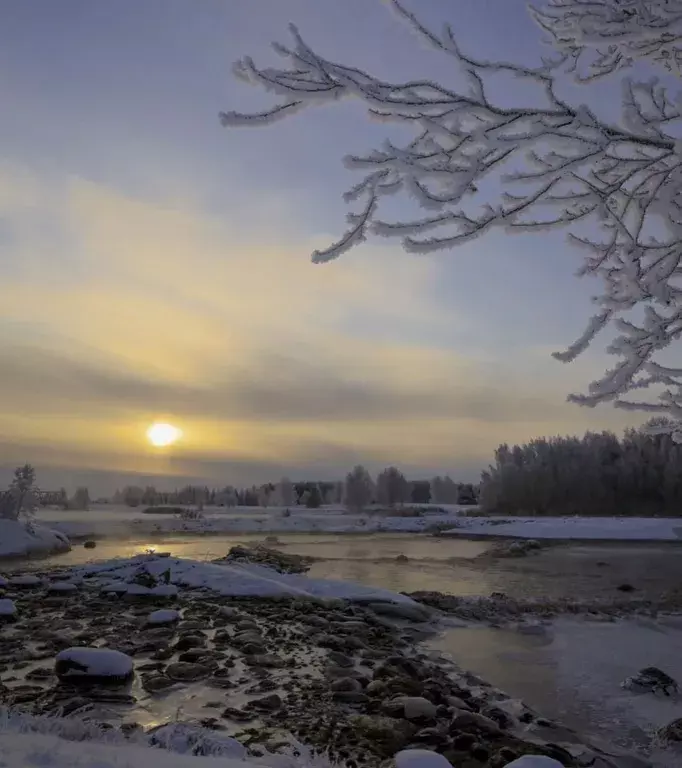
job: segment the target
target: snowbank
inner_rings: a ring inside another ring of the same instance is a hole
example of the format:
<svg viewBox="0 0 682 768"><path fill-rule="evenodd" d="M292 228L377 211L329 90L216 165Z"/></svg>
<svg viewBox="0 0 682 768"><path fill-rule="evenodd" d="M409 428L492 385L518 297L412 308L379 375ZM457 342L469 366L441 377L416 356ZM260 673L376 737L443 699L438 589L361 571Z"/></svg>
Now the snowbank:
<svg viewBox="0 0 682 768"><path fill-rule="evenodd" d="M118 732L103 732L85 722L74 719L50 718L10 717L5 713L0 719L1 765L5 768L119 768L138 768L143 765L147 768L331 768L329 762L322 756L314 756L303 747L298 756L279 754L267 754L260 758L250 757L242 758L243 752L235 749L234 740L213 731L202 730L209 749L200 751L201 757L194 756L187 747L197 746L196 738L189 740L182 729L182 724L166 726L170 731L152 747L143 735L128 741Z"/></svg>
<svg viewBox="0 0 682 768"><path fill-rule="evenodd" d="M500 517L479 517L473 518L459 517L455 527L444 532L443 535L478 536L491 536L542 539L611 540L654 541L682 541L682 519L673 518L593 517L545 517L541 518L523 517L504 518Z"/></svg>
<svg viewBox="0 0 682 768"><path fill-rule="evenodd" d="M379 513L365 514L349 514L339 508L322 508L314 511L299 506L288 509L280 507L241 507L230 509L207 506L200 520L183 520L176 515L146 514L140 510L111 505L102 505L85 515L81 512L54 510L41 510L38 514L41 521L73 538L123 537L178 533L217 534L244 533L325 533L424 532L435 526L455 525L462 511L471 508L452 505L437 507L423 506L427 513L419 516L398 517Z"/></svg>
<svg viewBox="0 0 682 768"><path fill-rule="evenodd" d="M71 547L67 536L62 532L31 522L16 520L0 519L0 557L22 557L36 555L47 555L55 553L69 551Z"/></svg>
<svg viewBox="0 0 682 768"><path fill-rule="evenodd" d="M236 564L208 563L185 559L147 555L141 555L132 558L116 559L72 568L69 572L72 577L87 578L89 583L101 586L105 591L124 592L136 595L149 593L149 589L135 583L141 574L145 574L160 582L169 582L158 586L173 586L208 590L224 596L244 596L261 597L294 596L327 599L339 598L357 601L401 603L424 612L424 608L408 597L386 590L347 582L312 578L297 574L283 574L266 567L253 564Z"/></svg>

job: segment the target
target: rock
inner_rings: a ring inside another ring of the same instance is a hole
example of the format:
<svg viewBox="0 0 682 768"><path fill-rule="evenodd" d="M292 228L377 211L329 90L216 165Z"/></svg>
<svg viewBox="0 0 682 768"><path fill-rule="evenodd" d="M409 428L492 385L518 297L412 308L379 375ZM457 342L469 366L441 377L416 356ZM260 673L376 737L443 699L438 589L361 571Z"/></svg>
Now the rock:
<svg viewBox="0 0 682 768"><path fill-rule="evenodd" d="M678 684L674 679L661 670L655 667L648 667L642 669L634 676L626 678L620 686L626 689L643 692L648 691L656 693L662 693L668 697L671 692L678 693Z"/></svg>
<svg viewBox="0 0 682 768"><path fill-rule="evenodd" d="M179 638L174 647L178 651L184 651L193 648L202 647L206 645L206 638L202 635L184 635Z"/></svg>
<svg viewBox="0 0 682 768"><path fill-rule="evenodd" d="M471 711L470 705L461 698L457 696L447 696L446 701L448 705L457 709L465 711Z"/></svg>
<svg viewBox="0 0 682 768"><path fill-rule="evenodd" d="M212 670L207 666L199 663L183 662L176 662L171 664L166 668L165 673L171 679L177 681L192 681L201 679L209 676Z"/></svg>
<svg viewBox="0 0 682 768"><path fill-rule="evenodd" d="M181 617L179 612L175 610L165 609L155 611L151 612L147 618L147 623L150 625L171 625L177 623Z"/></svg>
<svg viewBox="0 0 682 768"><path fill-rule="evenodd" d="M672 721L665 726L657 730L656 734L659 740L663 742L682 742L682 718L679 718Z"/></svg>
<svg viewBox="0 0 682 768"><path fill-rule="evenodd" d="M360 691L337 691L333 693L333 698L337 701L353 704L367 704L370 700L368 696Z"/></svg>
<svg viewBox="0 0 682 768"><path fill-rule="evenodd" d="M251 620L239 620L235 625L235 629L239 632L253 631L260 634L260 629L257 623Z"/></svg>
<svg viewBox="0 0 682 768"><path fill-rule="evenodd" d="M380 716L359 715L350 719L350 723L359 737L364 737L382 750L387 757L393 755L407 745L417 730L412 724L406 721L397 721L391 718Z"/></svg>
<svg viewBox="0 0 682 768"><path fill-rule="evenodd" d="M101 648L71 647L60 652L55 659L55 673L62 682L118 685L127 684L133 676L134 672L133 660L127 655L115 650Z"/></svg>
<svg viewBox="0 0 682 768"><path fill-rule="evenodd" d="M429 621L430 617L430 613L429 609L422 605L415 603L373 602L367 605L368 608L380 615L417 622Z"/></svg>
<svg viewBox="0 0 682 768"><path fill-rule="evenodd" d="M266 646L261 643L250 642L245 645L241 647L242 652L247 655L256 655L265 654L266 650Z"/></svg>
<svg viewBox="0 0 682 768"><path fill-rule="evenodd" d="M253 667L274 668L281 668L285 666L285 660L274 654L257 654L253 656L246 656L243 661L248 665Z"/></svg>
<svg viewBox="0 0 682 768"><path fill-rule="evenodd" d="M228 619L236 619L241 616L240 612L234 608L230 606L221 606L218 610L218 615Z"/></svg>
<svg viewBox="0 0 682 768"><path fill-rule="evenodd" d="M86 549L92 549L96 548L96 542L93 540L88 540L84 542L83 547Z"/></svg>
<svg viewBox="0 0 682 768"><path fill-rule="evenodd" d="M500 728L505 729L511 728L514 724L514 719L505 711L498 707L492 706L484 708L481 712L481 714L489 718L499 725Z"/></svg>
<svg viewBox="0 0 682 768"><path fill-rule="evenodd" d="M53 594L67 594L76 592L78 589L78 585L72 582L62 581L57 581L49 584L47 588L48 593Z"/></svg>
<svg viewBox="0 0 682 768"><path fill-rule="evenodd" d="M330 651L328 655L329 660L335 663L338 667L350 668L354 666L354 662L353 659L337 651Z"/></svg>
<svg viewBox="0 0 682 768"><path fill-rule="evenodd" d="M6 598L0 599L0 622L13 622L17 620L17 609L13 600Z"/></svg>
<svg viewBox="0 0 682 768"><path fill-rule="evenodd" d="M403 554L400 554L396 556L396 562L407 562L410 560L407 556Z"/></svg>
<svg viewBox="0 0 682 768"><path fill-rule="evenodd" d="M437 709L435 705L423 697L406 697L403 699L404 711L404 717L409 720L426 719L431 720L435 718Z"/></svg>
<svg viewBox="0 0 682 768"><path fill-rule="evenodd" d="M616 587L616 589L622 592L629 593L633 592L635 591L635 587L628 583L624 583Z"/></svg>
<svg viewBox="0 0 682 768"><path fill-rule="evenodd" d="M360 683L357 679L349 677L342 677L331 681L330 688L333 692L357 692L361 691L362 687Z"/></svg>
<svg viewBox="0 0 682 768"><path fill-rule="evenodd" d="M31 574L27 574L14 577L10 579L9 584L11 587L18 588L36 588L42 586L43 582L39 577Z"/></svg>
<svg viewBox="0 0 682 768"><path fill-rule="evenodd" d="M502 731L498 725L491 719L477 713L471 712L463 712L456 715L451 722L450 733L458 733L462 731L470 732L472 728L479 732L485 733L488 735L501 735Z"/></svg>
<svg viewBox="0 0 682 768"><path fill-rule="evenodd" d="M253 700L248 703L246 707L264 711L271 712L280 709L282 706L282 700L278 694L271 694L262 698Z"/></svg>
<svg viewBox="0 0 682 768"><path fill-rule="evenodd" d="M237 722L248 722L252 721L256 718L255 714L242 709L232 707L228 707L222 712L222 717L224 718L233 720Z"/></svg>

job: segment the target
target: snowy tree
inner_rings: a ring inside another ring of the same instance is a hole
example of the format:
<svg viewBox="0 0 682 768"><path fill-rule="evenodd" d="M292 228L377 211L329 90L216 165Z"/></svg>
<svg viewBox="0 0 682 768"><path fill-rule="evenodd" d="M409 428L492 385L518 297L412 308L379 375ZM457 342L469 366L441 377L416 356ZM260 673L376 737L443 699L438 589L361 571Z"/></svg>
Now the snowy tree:
<svg viewBox="0 0 682 768"><path fill-rule="evenodd" d="M451 479L449 475L444 476L446 477L436 476L431 481L431 501L435 504L454 504L458 503L459 490L457 484Z"/></svg>
<svg viewBox="0 0 682 768"><path fill-rule="evenodd" d="M343 503L344 499L345 488L345 484L341 481L337 481L334 485L333 498L332 503L338 505Z"/></svg>
<svg viewBox="0 0 682 768"><path fill-rule="evenodd" d="M381 472L377 478L376 485L377 503L391 507L393 507L398 504L402 504L409 499L409 485L403 474L395 467L388 467Z"/></svg>
<svg viewBox="0 0 682 768"><path fill-rule="evenodd" d="M89 510L90 501L89 492L86 487L78 487L69 502L69 508L74 510L83 511Z"/></svg>
<svg viewBox="0 0 682 768"><path fill-rule="evenodd" d="M272 493L272 490L269 484L265 484L259 487L257 492L258 500L258 506L266 508L270 505Z"/></svg>
<svg viewBox="0 0 682 768"><path fill-rule="evenodd" d="M348 510L354 512L361 512L371 503L374 492L374 485L371 477L368 471L362 465L358 465L346 476L344 499L345 505Z"/></svg>
<svg viewBox="0 0 682 768"><path fill-rule="evenodd" d="M224 506L229 508L237 506L237 495L233 486L226 486L215 495L215 503L220 506Z"/></svg>
<svg viewBox="0 0 682 768"><path fill-rule="evenodd" d="M124 503L128 506L133 507L139 506L142 501L144 494L144 490L138 486L126 486L123 490L122 495Z"/></svg>
<svg viewBox="0 0 682 768"><path fill-rule="evenodd" d="M391 83L354 68L328 60L310 47L292 24L292 45L277 43L274 50L289 64L286 69L260 68L247 56L235 64L235 74L248 83L261 86L280 98L275 106L259 113L223 112L220 116L224 126L264 126L309 107L352 97L363 104L371 117L406 128L412 135L406 141L388 138L366 154L345 157L346 167L360 172L361 178L343 197L357 208L348 215L349 229L329 248L313 252L313 262L329 262L373 234L400 239L408 252L425 253L455 248L499 227L510 232L541 233L556 229L567 229L569 241L586 252L580 274L601 280L601 291L594 299L596 309L578 340L554 357L568 363L586 350L600 332L611 328L618 333L607 350L619 359L585 394L570 395L572 401L589 406L612 400L618 407L664 413L674 420L673 438L682 441L682 368L670 366L660 355L682 335L682 264L682 142L675 137L682 119L682 102L676 80L637 80L622 70L638 59L678 71L682 0L547 0L532 12L557 52L534 67L478 59L463 51L448 24L440 34L425 26L400 0L386 1L431 49L453 61L469 85L463 87L422 80ZM621 78L622 108L619 115L606 115L580 101L570 102L558 86L569 77L583 83L611 75ZM515 107L502 104L493 95L490 79L497 76L519 78L536 90L535 96ZM384 217L386 198L398 195L412 197L423 212L393 220ZM635 393L646 390L652 394L640 400Z"/></svg>
<svg viewBox="0 0 682 768"><path fill-rule="evenodd" d="M0 517L16 520L24 513L31 511L36 504L35 493L37 489L35 483L35 470L29 463L15 469L8 491L2 494L0 501Z"/></svg>
<svg viewBox="0 0 682 768"><path fill-rule="evenodd" d="M296 496L293 484L288 477L283 477L278 484L276 490L277 504L280 506L289 507L294 505L296 500Z"/></svg>

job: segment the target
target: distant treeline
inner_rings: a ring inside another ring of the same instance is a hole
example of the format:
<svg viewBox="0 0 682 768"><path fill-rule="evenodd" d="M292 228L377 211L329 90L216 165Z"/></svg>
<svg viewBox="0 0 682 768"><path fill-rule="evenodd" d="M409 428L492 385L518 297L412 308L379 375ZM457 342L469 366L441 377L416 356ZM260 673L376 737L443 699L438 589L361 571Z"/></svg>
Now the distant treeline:
<svg viewBox="0 0 682 768"><path fill-rule="evenodd" d="M669 434L653 434L640 430L629 429L621 439L611 432L587 433L582 438L570 437L540 438L523 445L501 445L495 453L495 464L482 474L480 503L483 510L493 514L526 515L682 516L682 445L676 444Z"/></svg>

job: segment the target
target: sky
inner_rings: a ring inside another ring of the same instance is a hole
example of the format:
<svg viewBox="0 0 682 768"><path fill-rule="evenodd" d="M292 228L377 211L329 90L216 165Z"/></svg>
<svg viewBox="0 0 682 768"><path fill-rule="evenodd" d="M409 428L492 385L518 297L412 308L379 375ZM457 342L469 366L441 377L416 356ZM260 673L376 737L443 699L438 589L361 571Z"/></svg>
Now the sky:
<svg viewBox="0 0 682 768"><path fill-rule="evenodd" d="M5 470L25 460L35 464L42 487L87 483L101 494L137 477L168 485L183 477L215 484L274 481L283 474L302 479L338 478L359 461L374 470L392 463L420 478L447 471L458 480L476 480L500 443L639 424L640 417L604 406L588 410L566 403L567 393L583 390L610 362L599 347L568 367L550 358L581 334L596 286L574 278L581 254L568 247L561 233L536 237L493 234L457 250L426 257L405 254L394 241L372 240L329 265L312 265L308 255L333 241L345 227L342 192L358 180L342 166L341 155L373 148L385 129L367 121L358 105L346 103L304 112L271 128L225 130L218 121L219 110L263 110L272 100L233 78L230 65L246 53L262 64L276 64L271 41L286 40L289 21L324 55L394 80L418 76L453 79L452 62L426 50L379 0L0 0L0 464ZM451 0L418 0L425 21L450 20L472 54L531 62L546 52L521 0L458 0L455 19ZM182 428L183 438L170 451L151 448L144 430L157 419Z"/></svg>

